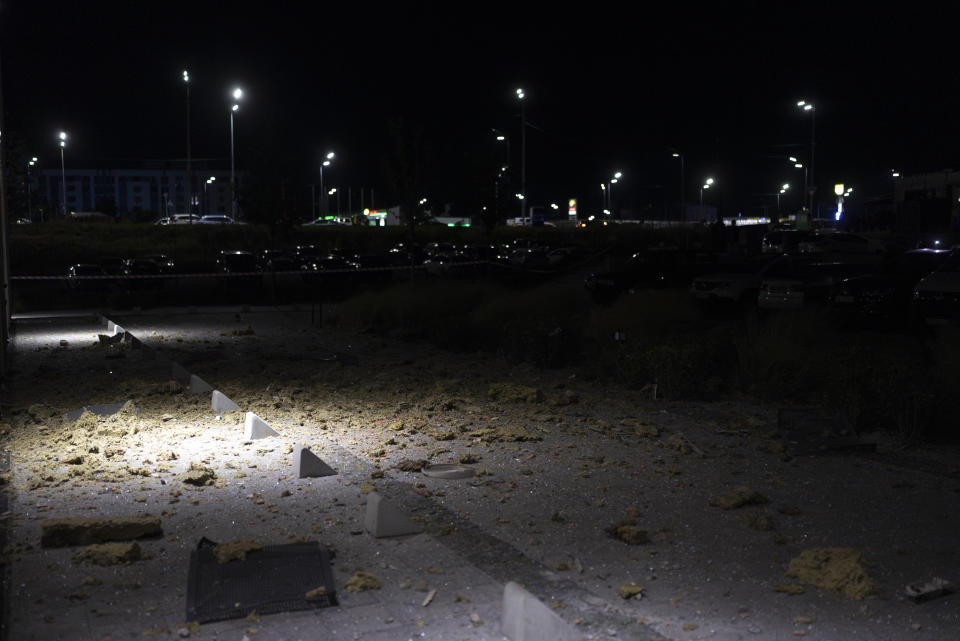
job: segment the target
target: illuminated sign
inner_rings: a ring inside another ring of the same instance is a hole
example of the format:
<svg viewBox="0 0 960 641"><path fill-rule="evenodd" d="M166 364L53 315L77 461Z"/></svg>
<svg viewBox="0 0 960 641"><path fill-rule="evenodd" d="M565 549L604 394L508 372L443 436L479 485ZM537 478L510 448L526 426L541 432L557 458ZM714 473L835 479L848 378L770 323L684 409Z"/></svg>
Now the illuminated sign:
<svg viewBox="0 0 960 641"><path fill-rule="evenodd" d="M569 216L574 217L577 215L576 203L576 199L570 199L568 203L568 212Z"/></svg>

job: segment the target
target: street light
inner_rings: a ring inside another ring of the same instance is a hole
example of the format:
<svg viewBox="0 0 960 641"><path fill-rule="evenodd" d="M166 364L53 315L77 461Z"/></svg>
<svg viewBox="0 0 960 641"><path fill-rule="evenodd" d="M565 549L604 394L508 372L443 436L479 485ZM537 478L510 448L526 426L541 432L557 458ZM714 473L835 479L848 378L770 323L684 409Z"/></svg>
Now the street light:
<svg viewBox="0 0 960 641"><path fill-rule="evenodd" d="M809 182L805 183L805 188L809 196L809 210L811 217L813 214L813 198L816 190L814 170L815 164L815 117L816 109L814 105L804 100L801 100L796 103L798 108L811 114L811 131L810 154L810 163Z"/></svg>
<svg viewBox="0 0 960 641"><path fill-rule="evenodd" d="M231 208L232 218L236 221L238 218L237 214L238 206L236 192L235 169L235 145L234 122L234 113L238 111L240 105L235 102L230 111L230 133L231 139L230 143L231 151ZM241 88L235 88L232 93L234 100L239 101L243 95Z"/></svg>
<svg viewBox="0 0 960 641"><path fill-rule="evenodd" d="M779 216L780 210L780 195L785 194L789 190L790 186L788 183L784 183L779 190L777 194L777 212Z"/></svg>
<svg viewBox="0 0 960 641"><path fill-rule="evenodd" d="M191 109L190 98L190 79L188 71L184 69L182 76L186 89L187 111L186 127L187 131L187 141L186 194L188 208L187 213L192 214L192 207L193 203L192 198L192 166L191 143L190 113ZM192 225L193 221L193 216L188 216L188 220Z"/></svg>
<svg viewBox="0 0 960 641"><path fill-rule="evenodd" d="M215 176L211 176L205 181L204 190L204 206L208 214L210 213L210 207L208 195L208 186L216 180Z"/></svg>
<svg viewBox="0 0 960 641"><path fill-rule="evenodd" d="M60 149L61 163L61 193L62 215L66 218L66 198L65 175L65 170L64 151L66 143L67 135L65 132L61 131L58 136Z"/></svg>
<svg viewBox="0 0 960 641"><path fill-rule="evenodd" d="M686 212L685 205L685 189L684 182L685 164L684 155L679 151L674 151L671 156L680 160L680 220L681 222L685 221L685 216Z"/></svg>
<svg viewBox="0 0 960 641"><path fill-rule="evenodd" d="M495 135L498 142L505 142L506 148L505 163L500 166L500 170L497 174L494 186L494 211L497 218L499 218L499 192L501 179L508 168L510 161L510 141L508 136L493 127L492 131Z"/></svg>
<svg viewBox="0 0 960 641"><path fill-rule="evenodd" d="M713 178L708 177L702 185L699 192L700 196L700 201L699 205L700 209L700 215L703 216L703 189L709 189L715 182Z"/></svg>
<svg viewBox="0 0 960 641"><path fill-rule="evenodd" d="M517 89L516 94L521 106L521 193L520 202L521 224L524 219L525 213L525 196L527 192L526 185L526 132L525 109L525 92L521 89ZM530 224L533 224L532 215Z"/></svg>
<svg viewBox="0 0 960 641"><path fill-rule="evenodd" d="M323 168L331 165L332 160L335 158L335 153L331 151L324 156L320 166L320 193L322 199L320 203L320 216L324 215L326 211L327 198L324 191L323 174Z"/></svg>
<svg viewBox="0 0 960 641"><path fill-rule="evenodd" d="M37 157L32 157L27 166L27 185L28 207L28 217L32 222L32 208L31 193L32 189L31 178L31 167L35 166L38 160Z"/></svg>

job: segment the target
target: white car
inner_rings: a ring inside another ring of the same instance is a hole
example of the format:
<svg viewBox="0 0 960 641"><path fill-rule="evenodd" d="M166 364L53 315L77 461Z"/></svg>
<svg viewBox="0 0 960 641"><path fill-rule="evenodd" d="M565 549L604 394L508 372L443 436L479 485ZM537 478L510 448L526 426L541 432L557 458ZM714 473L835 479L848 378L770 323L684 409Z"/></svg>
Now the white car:
<svg viewBox="0 0 960 641"><path fill-rule="evenodd" d="M702 275L695 278L690 286L690 292L696 299L706 302L739 302L751 299L755 295L766 272L774 265L790 260L789 257L781 256L771 258L768 254L761 257L730 264L723 266L716 272Z"/></svg>
<svg viewBox="0 0 960 641"><path fill-rule="evenodd" d="M960 320L960 254L955 253L938 269L920 280L913 290L913 304L917 317L929 324L943 323L950 321Z"/></svg>
<svg viewBox="0 0 960 641"><path fill-rule="evenodd" d="M202 224L215 224L219 225L228 224L239 224L232 217L225 215L205 215L200 218L199 222Z"/></svg>
<svg viewBox="0 0 960 641"><path fill-rule="evenodd" d="M810 237L803 240L799 243L798 249L801 254L881 254L886 250L885 245L879 240L847 232L830 231L832 232L819 232Z"/></svg>

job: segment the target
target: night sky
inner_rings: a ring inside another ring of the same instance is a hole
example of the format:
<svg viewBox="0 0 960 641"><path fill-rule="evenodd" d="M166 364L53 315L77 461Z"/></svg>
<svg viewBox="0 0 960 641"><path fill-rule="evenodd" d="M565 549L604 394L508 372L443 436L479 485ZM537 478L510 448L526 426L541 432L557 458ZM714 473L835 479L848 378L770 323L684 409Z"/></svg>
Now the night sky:
<svg viewBox="0 0 960 641"><path fill-rule="evenodd" d="M651 4L597 4L571 11L498 4L380 6L372 3L102 2L32 2L1 0L0 32L5 128L48 168L59 166L55 132L68 130L67 167L119 165L126 159L186 158L186 100L181 71L191 70L192 155L229 166L229 90L236 84L247 92L237 119L238 169L268 166L288 177L298 194L307 194L323 151L336 150L337 162L324 173L328 185L375 187L387 198L383 159L394 142L389 122L401 117L406 131L419 131L424 196L455 200L471 181L490 185L504 150L493 140L492 127L511 136L511 163L519 173L520 129L516 87L526 90L528 192L532 205L578 197L585 206L599 206L599 185L618 169L626 175L615 193L623 208L679 199L679 167L668 146L685 152L688 202L697 201L699 183L708 175L718 179L714 197L726 215L747 212L784 180L801 187L803 179L782 157L808 154L811 120L794 105L802 97L816 104L816 177L823 194L837 181L855 185L864 197L889 193L889 169L918 172L958 167L959 102L950 22L938 6L910 3L890 13L875 5L842 10L806 3L726 3L711 9L683 2L668 10Z"/></svg>

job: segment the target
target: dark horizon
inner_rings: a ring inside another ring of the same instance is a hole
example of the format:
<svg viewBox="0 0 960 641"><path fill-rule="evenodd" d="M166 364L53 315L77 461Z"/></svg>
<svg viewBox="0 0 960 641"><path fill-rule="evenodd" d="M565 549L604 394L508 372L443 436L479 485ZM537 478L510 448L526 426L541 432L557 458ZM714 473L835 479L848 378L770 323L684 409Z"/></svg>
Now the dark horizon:
<svg viewBox="0 0 960 641"><path fill-rule="evenodd" d="M302 190L314 180L321 155L332 148L338 160L326 173L328 184L389 190L383 179L383 156L390 150L390 119L403 118L407 133L422 127L423 190L451 200L485 179L490 185L503 151L492 137L493 127L510 135L511 164L519 174L520 132L516 87L526 90L528 192L531 206L576 197L588 207L600 205L599 185L619 169L625 175L615 197L624 208L679 200L679 167L669 148L685 152L687 203L696 203L700 181L714 175L723 215L733 215L773 196L774 186L787 181L800 188L804 176L776 156L809 156L810 118L794 104L802 97L816 104L816 182L827 197L834 181L860 186L865 197L890 193L889 171L924 172L959 166L951 143L960 133L956 117L960 101L937 65L951 43L922 7L895 15L858 15L853 11L811 6L800 11L743 3L734 9L651 9L639 19L601 7L591 17L470 9L456 17L424 6L365 15L343 8L312 11L295 4L281 5L270 14L242 5L226 16L217 5L97 3L83 6L44 7L0 3L0 41L6 129L45 167L59 166L56 131L69 131L66 164L80 169L110 158L186 158L186 93L180 72L190 70L192 156L229 160L229 88L242 85L246 94L236 118L237 167L270 166ZM923 34L921 45L906 39Z"/></svg>

